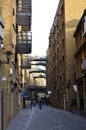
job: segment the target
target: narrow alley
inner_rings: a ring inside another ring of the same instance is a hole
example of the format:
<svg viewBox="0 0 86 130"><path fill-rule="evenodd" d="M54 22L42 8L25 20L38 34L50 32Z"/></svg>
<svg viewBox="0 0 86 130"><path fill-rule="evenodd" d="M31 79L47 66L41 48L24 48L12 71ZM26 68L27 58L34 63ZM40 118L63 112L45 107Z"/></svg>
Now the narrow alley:
<svg viewBox="0 0 86 130"><path fill-rule="evenodd" d="M38 106L35 106L35 107L31 109L27 108L26 109L22 109L18 115L11 121L7 129L8 130L86 130L86 118L79 115L74 114L70 112L58 109L52 108L54 107L46 106L42 106L42 107L41 111Z"/></svg>
<svg viewBox="0 0 86 130"><path fill-rule="evenodd" d="M86 130L86 0L46 0L46 2L43 0L0 0L0 130ZM40 108L42 104L42 109Z"/></svg>

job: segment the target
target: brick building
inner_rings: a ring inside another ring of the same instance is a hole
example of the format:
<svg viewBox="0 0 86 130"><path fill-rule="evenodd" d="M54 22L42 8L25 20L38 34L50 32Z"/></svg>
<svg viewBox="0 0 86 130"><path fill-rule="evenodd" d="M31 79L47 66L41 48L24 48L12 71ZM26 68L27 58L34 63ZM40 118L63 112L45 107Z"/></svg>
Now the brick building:
<svg viewBox="0 0 86 130"><path fill-rule="evenodd" d="M75 54L76 62L76 69L77 67L76 71L76 75L77 73L76 78L77 94L77 106L78 110L80 110L86 112L86 10L84 10L84 12L76 28L76 30L74 34L75 39L76 43L76 50Z"/></svg>
<svg viewBox="0 0 86 130"><path fill-rule="evenodd" d="M54 19L52 27L50 32L49 41L48 56L47 54L48 59L47 66L47 87L50 87L51 89L50 101L52 105L56 106L54 107L59 107L63 109L70 109L74 104L75 99L76 101L76 94L74 90L73 86L75 82L75 72L76 74L75 65L75 61L74 57L75 49L75 41L73 35L74 32L78 22L85 8L86 1L84 0L83 2L80 0L79 1L77 0L74 1L70 0L60 0L59 3Z"/></svg>
<svg viewBox="0 0 86 130"><path fill-rule="evenodd" d="M16 5L16 1L14 2L11 0L7 0L5 3L4 0L2 0L1 8L2 16L4 20L5 25L4 32L4 39L3 43L4 45L4 49L2 51L2 61L1 65L2 71L2 83L3 99L3 129L7 129L6 128L10 120L17 112L17 110L15 110L15 105L12 104L18 99L18 96L16 96L16 100L13 95L15 95L16 91L16 89L14 93L11 93L13 88L15 84L15 74L14 74L16 70L15 69L15 64L14 66L15 58L15 52L16 36L16 30L15 32L16 23L15 18L16 20L16 16L15 14L14 16L13 11L14 9L16 15ZM12 73L10 73L10 70L12 70ZM16 105L18 104L16 101ZM9 55L10 57L7 56Z"/></svg>
<svg viewBox="0 0 86 130"><path fill-rule="evenodd" d="M15 0L17 1L12 0L8 0L4 1L5 0L0 0L0 14L2 17L1 16L0 19L0 42L4 41L3 42L3 47L2 49L0 48L0 90L2 97L0 102L1 106L0 113L0 118L1 130L6 130L7 127L10 121L19 111L23 106L23 98L22 93L24 85L25 79L25 75L24 77L25 71L26 70L22 70L22 59L23 55L32 53L31 52L31 40L32 33L30 32L31 30L31 0ZM2 37L3 35L3 26L4 28L4 38ZM2 18L4 19L4 23L2 19Z"/></svg>
<svg viewBox="0 0 86 130"><path fill-rule="evenodd" d="M3 126L3 93L1 89L2 81L2 73L1 64L2 54L3 44L4 34L3 36L4 23L1 12L1 7L0 9L0 130L2 130ZM1 2L1 0L0 0L0 4Z"/></svg>

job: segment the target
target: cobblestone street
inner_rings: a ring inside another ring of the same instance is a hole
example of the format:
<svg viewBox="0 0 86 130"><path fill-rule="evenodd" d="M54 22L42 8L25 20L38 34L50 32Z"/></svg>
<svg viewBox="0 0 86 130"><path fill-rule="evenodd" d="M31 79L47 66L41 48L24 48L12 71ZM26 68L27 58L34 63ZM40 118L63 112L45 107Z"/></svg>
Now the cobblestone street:
<svg viewBox="0 0 86 130"><path fill-rule="evenodd" d="M32 108L31 110L27 108L22 110L21 111L14 119L14 120L11 121L7 129L8 130L86 130L86 118L84 117L79 116L81 115L76 115L70 112L65 111L63 110L57 109L47 106L43 106L41 110L40 110L37 105L36 107Z"/></svg>

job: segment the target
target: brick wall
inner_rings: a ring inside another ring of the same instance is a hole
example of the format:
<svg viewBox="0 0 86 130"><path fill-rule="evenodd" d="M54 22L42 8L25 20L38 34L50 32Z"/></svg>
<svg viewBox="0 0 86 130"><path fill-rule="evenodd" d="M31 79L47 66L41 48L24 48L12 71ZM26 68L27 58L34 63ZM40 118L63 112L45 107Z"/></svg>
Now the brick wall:
<svg viewBox="0 0 86 130"><path fill-rule="evenodd" d="M7 1L2 0L1 9L2 16L4 20L5 24L4 33L4 48L5 48L3 52L3 55L2 60L6 61L7 59L6 55L4 53L5 52L11 49L11 50L15 52L12 47L12 43L13 44L15 45L16 41L16 35L13 27L13 23L16 28L15 23L16 25L15 21L16 23L15 17L16 19L16 1L12 0L5 0ZM14 71L13 65L12 65L10 61L10 65L4 64L2 66L2 75L6 77L6 81L2 82L2 87L4 94L4 130L6 130L6 128L11 118L10 109L11 109L10 106L11 108L10 99L10 93L8 92L12 92L8 90L8 88L9 86L11 90L12 85L11 87L9 81L10 80L9 73L10 68L13 68ZM13 54L11 58L15 59L14 58L15 53L13 53L14 55ZM13 15L13 7L15 11L15 15ZM13 79L13 76L12 77Z"/></svg>

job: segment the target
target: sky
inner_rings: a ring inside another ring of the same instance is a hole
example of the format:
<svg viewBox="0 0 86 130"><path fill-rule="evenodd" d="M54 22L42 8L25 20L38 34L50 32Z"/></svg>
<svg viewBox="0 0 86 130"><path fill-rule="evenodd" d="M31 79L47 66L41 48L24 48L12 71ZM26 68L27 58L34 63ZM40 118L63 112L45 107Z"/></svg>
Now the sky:
<svg viewBox="0 0 86 130"><path fill-rule="evenodd" d="M34 55L45 56L46 54L46 53L48 46L49 42L48 38L49 38L50 29L51 29L55 14L56 14L56 12L58 5L59 0L32 0L32 55Z"/></svg>

